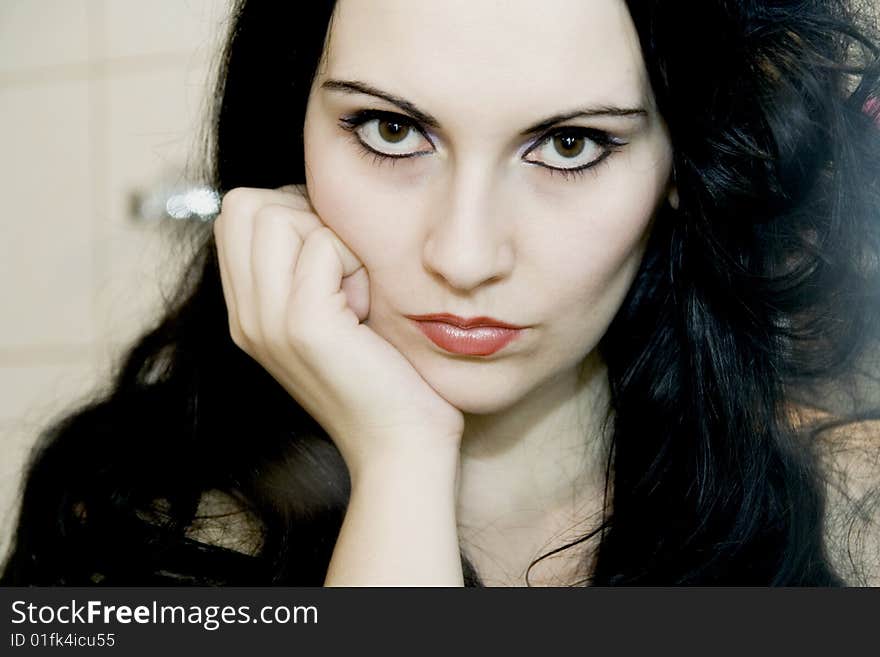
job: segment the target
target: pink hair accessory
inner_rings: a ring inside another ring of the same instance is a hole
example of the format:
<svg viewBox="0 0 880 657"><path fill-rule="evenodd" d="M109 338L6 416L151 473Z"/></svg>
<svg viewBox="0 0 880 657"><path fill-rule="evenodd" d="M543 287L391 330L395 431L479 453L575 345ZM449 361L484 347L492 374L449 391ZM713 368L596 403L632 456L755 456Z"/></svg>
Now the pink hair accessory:
<svg viewBox="0 0 880 657"><path fill-rule="evenodd" d="M876 97L871 97L866 102L863 109L868 115L873 117L878 126L880 126L880 100Z"/></svg>

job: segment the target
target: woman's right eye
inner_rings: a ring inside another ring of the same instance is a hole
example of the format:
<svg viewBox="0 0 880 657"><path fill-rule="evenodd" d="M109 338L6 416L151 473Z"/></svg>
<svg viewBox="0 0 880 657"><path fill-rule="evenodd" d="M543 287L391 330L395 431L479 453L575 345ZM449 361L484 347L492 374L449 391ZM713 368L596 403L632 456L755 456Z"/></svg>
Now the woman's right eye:
<svg viewBox="0 0 880 657"><path fill-rule="evenodd" d="M353 134L360 145L366 151L378 156L390 158L404 158L430 154L434 151L432 144L422 132L409 120L398 114L373 110L365 110L340 120L342 127ZM431 146L428 150L416 150L422 141Z"/></svg>

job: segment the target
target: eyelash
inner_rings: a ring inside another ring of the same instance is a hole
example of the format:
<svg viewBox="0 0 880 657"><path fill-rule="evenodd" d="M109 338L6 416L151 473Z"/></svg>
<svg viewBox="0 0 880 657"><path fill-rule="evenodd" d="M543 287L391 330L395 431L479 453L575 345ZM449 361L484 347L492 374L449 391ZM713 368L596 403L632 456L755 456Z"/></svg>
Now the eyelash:
<svg viewBox="0 0 880 657"><path fill-rule="evenodd" d="M611 154L621 149L627 143L603 131L591 128L562 126L555 128L545 133L535 141L525 154L530 152L539 145L554 137L563 136L586 137L604 150L596 160L579 167L565 169L546 165L531 160L530 163L548 170L551 177L557 174L569 180L584 176L589 169L594 175L597 166L605 162ZM411 119L401 114L379 110L362 110L340 119L340 126L351 134L352 140L365 156L370 156L375 164L380 165L389 161L393 167L397 160L417 157L417 155L390 155L379 152L368 146L357 136L356 131L360 126L374 119L390 121L414 128L430 142L425 131Z"/></svg>

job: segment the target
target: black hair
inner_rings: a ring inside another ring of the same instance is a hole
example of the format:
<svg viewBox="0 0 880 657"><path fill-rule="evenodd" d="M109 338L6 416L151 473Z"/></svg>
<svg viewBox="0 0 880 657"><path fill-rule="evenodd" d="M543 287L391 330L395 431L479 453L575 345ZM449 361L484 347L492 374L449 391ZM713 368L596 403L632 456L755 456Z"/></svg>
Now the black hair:
<svg viewBox="0 0 880 657"><path fill-rule="evenodd" d="M701 0L697 3L628 1L660 112L670 129L679 204L660 207L637 277L598 347L608 371L611 395L604 521L568 548L600 536L590 583L597 585L647 584L834 585L850 582L832 562L825 537L828 479L820 434L843 423L880 417L876 410L860 401L871 398L869 358L875 348L880 307L880 129L869 99L880 97L880 50L874 13L842 1ZM8 585L322 584L351 492L346 466L326 433L267 372L231 341L212 231L209 224L193 234L197 247L163 316L131 346L107 390L48 426L34 450L22 497L19 521L1 582ZM305 181L302 134L307 99L335 2L238 1L219 70L210 144L213 185L222 192L241 186L271 188ZM219 491L255 523L257 545L249 554L192 537L206 492ZM831 423L800 426L789 412L794 403L834 411ZM462 551L466 585L480 585L480 577Z"/></svg>

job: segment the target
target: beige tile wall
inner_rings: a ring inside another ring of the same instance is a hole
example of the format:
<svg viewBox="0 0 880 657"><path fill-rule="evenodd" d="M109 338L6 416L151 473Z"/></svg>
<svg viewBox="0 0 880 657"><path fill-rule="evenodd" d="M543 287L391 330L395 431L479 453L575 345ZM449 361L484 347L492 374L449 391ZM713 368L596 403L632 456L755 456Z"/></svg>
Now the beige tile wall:
<svg viewBox="0 0 880 657"><path fill-rule="evenodd" d="M52 416L88 397L93 387L104 381L111 361L157 311L162 288L168 289L176 271L171 222L139 222L130 216L130 196L164 177L179 177L192 160L219 38L227 26L228 0L1 0L0 11L0 285L0 551L5 552L16 510L14 503L28 446Z"/></svg>

